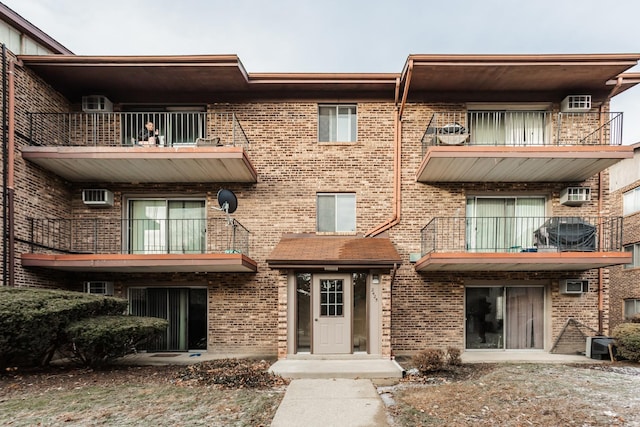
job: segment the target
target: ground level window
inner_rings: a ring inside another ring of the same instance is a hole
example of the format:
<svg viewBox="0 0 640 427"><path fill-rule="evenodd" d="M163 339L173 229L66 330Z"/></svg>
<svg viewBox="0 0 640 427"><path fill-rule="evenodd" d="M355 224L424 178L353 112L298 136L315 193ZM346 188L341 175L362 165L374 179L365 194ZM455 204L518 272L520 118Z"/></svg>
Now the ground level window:
<svg viewBox="0 0 640 427"><path fill-rule="evenodd" d="M624 301L624 315L625 319L629 319L635 315L640 314L640 299L628 299Z"/></svg>
<svg viewBox="0 0 640 427"><path fill-rule="evenodd" d="M544 336L544 287L519 287L470 287L466 289L466 349L542 349Z"/></svg>

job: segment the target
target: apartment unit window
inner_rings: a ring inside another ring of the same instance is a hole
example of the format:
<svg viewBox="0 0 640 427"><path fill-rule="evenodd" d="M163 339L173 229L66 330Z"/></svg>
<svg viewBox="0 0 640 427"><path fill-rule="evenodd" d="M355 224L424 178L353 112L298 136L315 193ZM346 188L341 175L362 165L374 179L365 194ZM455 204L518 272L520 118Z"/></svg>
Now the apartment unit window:
<svg viewBox="0 0 640 427"><path fill-rule="evenodd" d="M546 132L547 112L543 111L469 111L467 117L471 136L471 143L478 145L543 145L548 139Z"/></svg>
<svg viewBox="0 0 640 427"><path fill-rule="evenodd" d="M637 244L633 244L624 246L624 251L632 254L632 259L631 263L625 265L625 268L635 268L640 267L640 243L635 243Z"/></svg>
<svg viewBox="0 0 640 427"><path fill-rule="evenodd" d="M628 299L624 301L624 315L625 319L628 319L635 315L640 313L640 299Z"/></svg>
<svg viewBox="0 0 640 427"><path fill-rule="evenodd" d="M133 254L150 254L173 253L185 254L204 253L205 249L206 217L204 200L174 199L137 199L129 201L129 226L128 230L129 252Z"/></svg>
<svg viewBox="0 0 640 427"><path fill-rule="evenodd" d="M336 104L338 105L318 105L318 142L355 142L357 139L357 122L356 105Z"/></svg>
<svg viewBox="0 0 640 427"><path fill-rule="evenodd" d="M635 189L625 192L623 196L623 215L629 215L640 211L640 187L635 188Z"/></svg>
<svg viewBox="0 0 640 427"><path fill-rule="evenodd" d="M466 226L467 244L467 250L475 252L517 252L533 246L534 231L540 227L545 221L545 197L481 197L477 196L467 198L467 222Z"/></svg>
<svg viewBox="0 0 640 427"><path fill-rule="evenodd" d="M317 196L317 232L354 232L356 229L356 198L354 193L319 193Z"/></svg>

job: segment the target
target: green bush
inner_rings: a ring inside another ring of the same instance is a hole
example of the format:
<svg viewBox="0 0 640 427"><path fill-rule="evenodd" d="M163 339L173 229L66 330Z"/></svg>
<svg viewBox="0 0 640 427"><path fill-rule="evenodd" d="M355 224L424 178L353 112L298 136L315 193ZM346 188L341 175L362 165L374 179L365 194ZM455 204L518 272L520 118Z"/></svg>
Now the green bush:
<svg viewBox="0 0 640 427"><path fill-rule="evenodd" d="M615 338L617 355L634 362L640 362L640 323L623 323L614 328L611 335Z"/></svg>
<svg viewBox="0 0 640 427"><path fill-rule="evenodd" d="M415 368L422 374L424 374L441 370L444 366L444 353L441 349L429 348L421 351L415 354L412 359L412 362Z"/></svg>
<svg viewBox="0 0 640 427"><path fill-rule="evenodd" d="M637 313L635 314L629 318L629 322L632 323L640 323L640 313Z"/></svg>
<svg viewBox="0 0 640 427"><path fill-rule="evenodd" d="M165 319L120 315L122 316L100 316L92 318L78 320L70 325L65 330L69 339L71 353L78 360L85 365L92 368L99 368L110 363L113 359L118 358L135 351L136 346L156 337L167 329L168 323Z"/></svg>
<svg viewBox="0 0 640 427"><path fill-rule="evenodd" d="M99 315L122 314L128 305L126 300L68 291L27 288L18 288L0 287L0 373L10 366L30 366L47 364L64 339L64 329L71 323L82 318Z"/></svg>

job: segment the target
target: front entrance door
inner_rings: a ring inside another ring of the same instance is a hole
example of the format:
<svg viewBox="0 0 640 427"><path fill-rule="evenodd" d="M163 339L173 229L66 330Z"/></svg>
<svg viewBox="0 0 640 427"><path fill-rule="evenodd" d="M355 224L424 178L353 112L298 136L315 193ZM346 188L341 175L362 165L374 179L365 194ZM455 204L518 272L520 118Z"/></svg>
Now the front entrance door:
<svg viewBox="0 0 640 427"><path fill-rule="evenodd" d="M313 276L313 353L318 354L340 354L351 353L352 348L351 335L351 321L352 293L351 276L347 274L322 274Z"/></svg>

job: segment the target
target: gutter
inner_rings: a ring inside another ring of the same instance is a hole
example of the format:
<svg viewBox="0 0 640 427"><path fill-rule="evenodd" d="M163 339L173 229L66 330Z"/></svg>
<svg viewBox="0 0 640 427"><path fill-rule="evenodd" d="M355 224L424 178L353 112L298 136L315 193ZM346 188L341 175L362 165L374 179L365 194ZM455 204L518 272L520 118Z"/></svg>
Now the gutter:
<svg viewBox="0 0 640 427"><path fill-rule="evenodd" d="M406 80L404 86L400 105L398 105L401 83L401 78L396 78L396 83L394 121L394 174L393 197L393 211L390 219L368 231L363 235L366 237L374 237L398 224L401 218L401 166L402 144L402 116L408 95L413 69L413 60L410 58L406 72Z"/></svg>
<svg viewBox="0 0 640 427"><path fill-rule="evenodd" d="M7 139L6 156L7 179L5 188L7 208L7 226L5 239L8 240L7 256L8 258L6 266L8 270L8 282L4 284L13 287L15 284L15 230L14 207L15 192L14 185L14 175L15 137L15 62L12 58L9 62L8 81L8 118L7 129L8 135Z"/></svg>

